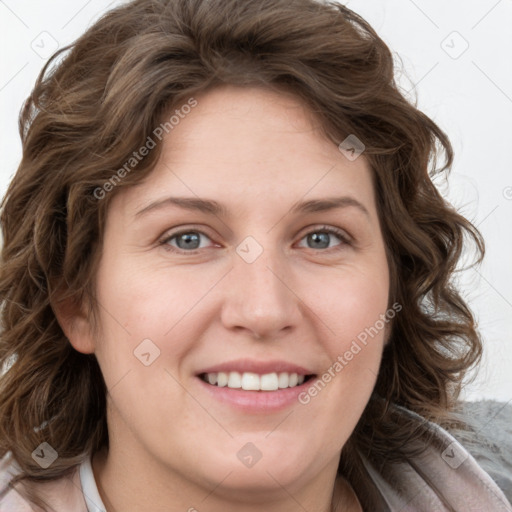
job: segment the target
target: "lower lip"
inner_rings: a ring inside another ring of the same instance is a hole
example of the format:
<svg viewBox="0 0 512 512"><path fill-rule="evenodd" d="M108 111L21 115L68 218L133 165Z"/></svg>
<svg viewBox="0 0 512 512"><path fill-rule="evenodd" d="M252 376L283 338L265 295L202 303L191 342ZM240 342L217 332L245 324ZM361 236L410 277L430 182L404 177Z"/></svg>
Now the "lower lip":
<svg viewBox="0 0 512 512"><path fill-rule="evenodd" d="M277 412L285 409L299 402L298 396L308 388L313 379L310 379L302 384L291 388L286 388L273 391L249 391L217 386L208 384L199 377L197 379L204 390L217 400L244 412L261 413Z"/></svg>

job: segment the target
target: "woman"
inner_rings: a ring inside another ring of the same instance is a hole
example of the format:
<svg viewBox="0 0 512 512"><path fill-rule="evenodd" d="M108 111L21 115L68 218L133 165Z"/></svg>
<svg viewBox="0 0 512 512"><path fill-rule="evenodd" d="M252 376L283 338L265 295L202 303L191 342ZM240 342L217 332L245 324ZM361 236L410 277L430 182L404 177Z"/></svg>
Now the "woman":
<svg viewBox="0 0 512 512"><path fill-rule="evenodd" d="M456 399L465 374L479 360L482 349L473 316L450 280L467 237L474 242L480 261L484 248L479 231L441 199L428 174L448 170L454 157L447 137L431 120L402 98L393 80L392 54L367 23L343 6L311 0L250 2L238 0L135 0L108 13L67 50L59 65L45 67L22 113L23 159L4 200L2 215L4 242L0 283L2 312L0 430L3 486L0 510L19 510L98 511L285 511L512 510L504 491L510 491L511 475L496 453L489 473L447 430L474 445L475 434ZM492 409L494 429L506 424L510 408ZM445 166L436 169L436 149L445 152Z"/></svg>

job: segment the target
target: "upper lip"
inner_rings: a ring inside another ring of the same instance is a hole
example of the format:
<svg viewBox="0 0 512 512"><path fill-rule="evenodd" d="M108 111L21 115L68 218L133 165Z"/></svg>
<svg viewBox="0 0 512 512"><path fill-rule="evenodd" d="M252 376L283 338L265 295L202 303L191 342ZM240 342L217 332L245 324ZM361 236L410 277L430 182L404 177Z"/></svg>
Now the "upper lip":
<svg viewBox="0 0 512 512"><path fill-rule="evenodd" d="M226 372L237 372L242 373L249 372L263 375L271 373L279 373L283 372L290 373L296 373L299 375L313 375L314 372L295 364L280 360L261 361L246 359L239 359L218 364L201 370L198 374Z"/></svg>

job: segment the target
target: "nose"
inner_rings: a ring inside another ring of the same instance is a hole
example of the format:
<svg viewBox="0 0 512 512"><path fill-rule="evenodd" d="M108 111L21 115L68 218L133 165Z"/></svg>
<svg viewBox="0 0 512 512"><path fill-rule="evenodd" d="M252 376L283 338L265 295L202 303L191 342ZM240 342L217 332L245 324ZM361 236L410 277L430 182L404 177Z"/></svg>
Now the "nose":
<svg viewBox="0 0 512 512"><path fill-rule="evenodd" d="M301 320L303 303L294 290L294 282L290 268L285 255L277 254L277 251L264 250L262 254L250 264L237 254L234 255L234 267L228 275L221 316L222 324L228 329L246 333L259 339L275 339L295 329Z"/></svg>

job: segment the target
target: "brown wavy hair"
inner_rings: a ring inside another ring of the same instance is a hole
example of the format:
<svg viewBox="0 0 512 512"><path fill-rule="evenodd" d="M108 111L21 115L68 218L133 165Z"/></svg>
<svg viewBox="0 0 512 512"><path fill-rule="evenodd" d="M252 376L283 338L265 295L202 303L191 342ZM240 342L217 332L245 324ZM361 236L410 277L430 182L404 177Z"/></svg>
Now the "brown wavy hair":
<svg viewBox="0 0 512 512"><path fill-rule="evenodd" d="M355 13L336 2L306 0L136 0L109 11L71 45L56 52L42 70L20 114L19 125L23 146L23 158L4 198L1 213L3 236L0 276L1 323L0 360L5 372L0 376L0 456L10 451L22 469L20 477L32 480L55 479L68 473L87 456L109 443L106 422L106 388L95 356L74 351L55 317L55 304L64 299L87 307L93 324L97 307L93 280L100 255L104 223L110 201L123 187L132 187L150 174L160 154L160 143L100 201L95 194L141 146L172 110L180 107L196 95L223 84L264 87L296 95L320 120L326 137L336 145L353 133L367 146L364 154L372 168L380 218L391 274L389 302L403 305L394 320L372 398L341 455L340 470L360 492L362 469L358 453L374 461L398 459L408 456L404 441L418 439L422 432L411 422L399 425L389 404L398 404L441 424L449 420L467 371L478 363L483 348L472 313L452 282L465 243L471 243L478 264L484 255L484 243L477 229L445 201L432 182L433 175L449 171L454 155L447 135L402 94L395 80L394 56L368 23ZM30 457L34 449L46 440L60 455L48 469L43 469ZM443 166L436 163L443 154Z"/></svg>

